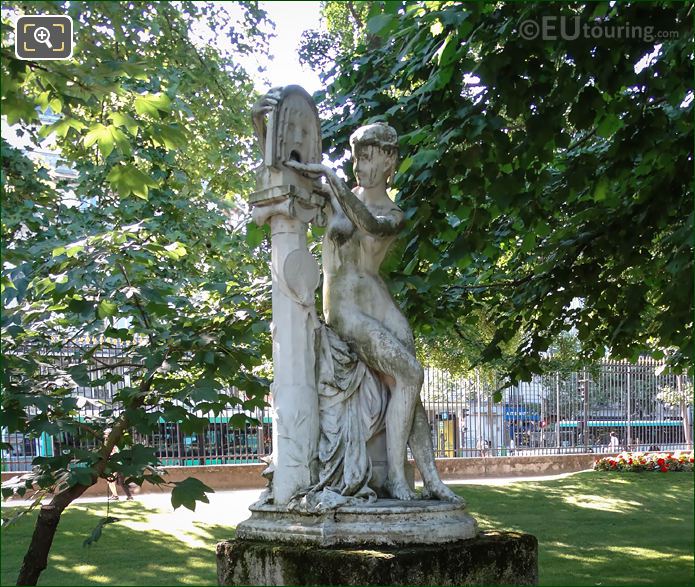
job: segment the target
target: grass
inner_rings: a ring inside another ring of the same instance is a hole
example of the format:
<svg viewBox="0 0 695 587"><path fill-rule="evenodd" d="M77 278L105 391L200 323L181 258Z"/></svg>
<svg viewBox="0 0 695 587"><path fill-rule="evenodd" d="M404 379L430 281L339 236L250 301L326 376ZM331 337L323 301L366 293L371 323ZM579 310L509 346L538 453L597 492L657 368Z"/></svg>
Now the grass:
<svg viewBox="0 0 695 587"><path fill-rule="evenodd" d="M469 510L477 518L482 529L492 528L514 530L535 535L539 543L539 584L552 586L575 585L693 585L694 566L693 554L694 534L693 475L688 473L611 473L585 472L554 481L518 483L505 486L469 486L456 488L467 499Z"/></svg>
<svg viewBox="0 0 695 587"><path fill-rule="evenodd" d="M469 509L483 528L508 529L534 534L539 540L540 585L693 585L693 475L686 473L655 474L582 473L558 480L496 486L468 485L456 488L468 501ZM212 585L216 583L214 544L233 535L233 530L210 520L202 521L194 514L147 509L139 502L120 502L111 506L110 513L120 518L120 522L107 526L100 541L90 548L83 548L82 542L106 511L105 504L73 505L63 517L52 551L48 569L41 576L39 585ZM2 585L13 584L32 530L32 519L27 519L14 528L2 532Z"/></svg>
<svg viewBox="0 0 695 587"><path fill-rule="evenodd" d="M217 585L215 550L216 542L233 537L235 531L228 526L195 520L196 515L181 508L173 512L165 509L148 509L138 501L109 503L109 515L119 518L119 522L105 526L99 542L89 547L83 547L83 542L107 511L106 504L78 504L69 507L62 517L51 551L48 566L39 579L39 585L63 586L92 585ZM35 519L35 515L2 532L0 581L2 585L15 584L19 568L29 542Z"/></svg>

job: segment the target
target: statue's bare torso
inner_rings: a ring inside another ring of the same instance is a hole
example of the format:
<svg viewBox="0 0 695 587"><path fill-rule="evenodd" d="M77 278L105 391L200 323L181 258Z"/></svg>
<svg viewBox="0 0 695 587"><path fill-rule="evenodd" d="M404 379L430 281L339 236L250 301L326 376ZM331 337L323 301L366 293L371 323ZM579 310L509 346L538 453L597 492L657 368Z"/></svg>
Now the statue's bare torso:
<svg viewBox="0 0 695 587"><path fill-rule="evenodd" d="M407 321L394 301L379 270L396 236L375 236L357 228L339 211L331 219L323 242L324 302L324 316L328 324L341 335L350 340L354 338L354 328L359 327L356 321L373 319L386 326L406 347L413 348L412 335ZM396 222L403 215L395 204L389 207L368 206L369 211L376 217L393 216Z"/></svg>

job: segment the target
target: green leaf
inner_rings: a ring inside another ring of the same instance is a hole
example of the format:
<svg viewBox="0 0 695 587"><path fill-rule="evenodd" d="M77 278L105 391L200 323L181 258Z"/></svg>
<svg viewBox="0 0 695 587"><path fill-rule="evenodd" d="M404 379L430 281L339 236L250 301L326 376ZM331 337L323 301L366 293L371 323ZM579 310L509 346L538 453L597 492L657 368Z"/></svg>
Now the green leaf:
<svg viewBox="0 0 695 587"><path fill-rule="evenodd" d="M413 161L412 157L406 157L401 163L398 170L398 173L405 173L411 166L413 162Z"/></svg>
<svg viewBox="0 0 695 587"><path fill-rule="evenodd" d="M120 521L120 519L115 517L108 516L101 519L99 521L88 537L83 542L83 547L90 546L98 541L101 537L104 526L110 524Z"/></svg>
<svg viewBox="0 0 695 587"><path fill-rule="evenodd" d="M240 413L236 413L238 414L233 414L229 420L229 424L232 428L243 429L249 421L249 417L247 415Z"/></svg>
<svg viewBox="0 0 695 587"><path fill-rule="evenodd" d="M110 302L106 300L99 301L97 308L97 316L102 319L116 314L118 310L117 304Z"/></svg>
<svg viewBox="0 0 695 587"><path fill-rule="evenodd" d="M158 117L160 111L165 112L169 112L171 109L171 102L168 95L159 93L161 94L148 94L139 96L135 99L134 104L136 111L139 115L147 115L155 117Z"/></svg>
<svg viewBox="0 0 695 587"><path fill-rule="evenodd" d="M369 19L366 25L366 28L368 32L374 35L378 35L382 31L387 32L383 30L395 23L394 17L389 14L379 14Z"/></svg>
<svg viewBox="0 0 695 587"><path fill-rule="evenodd" d="M255 222L251 221L246 226L246 243L253 249L257 248L263 241L265 237L265 232L262 227L259 227Z"/></svg>
<svg viewBox="0 0 695 587"><path fill-rule="evenodd" d="M113 140L121 153L125 156L130 156L132 152L130 142L124 133L116 127L113 126L109 128Z"/></svg>
<svg viewBox="0 0 695 587"><path fill-rule="evenodd" d="M65 250L66 256L69 258L74 258L85 249L85 246L81 244L73 244L66 247Z"/></svg>
<svg viewBox="0 0 695 587"><path fill-rule="evenodd" d="M54 113L59 114L62 112L63 103L62 102L59 98L55 98L50 101L48 105Z"/></svg>
<svg viewBox="0 0 695 587"><path fill-rule="evenodd" d="M84 387L88 387L92 385L92 381L89 375L87 363L80 363L80 364L69 367L67 371L78 386Z"/></svg>
<svg viewBox="0 0 695 587"><path fill-rule="evenodd" d="M3 115L7 117L7 121L9 125L13 125L21 121L29 122L33 119L37 118L38 114L35 110L35 105L33 101L28 99L22 94L11 93L3 98L1 107ZM3 78L4 81L4 73Z"/></svg>
<svg viewBox="0 0 695 587"><path fill-rule="evenodd" d="M89 148L96 143L104 159L108 158L114 147L114 138L111 131L111 127L107 127L100 123L92 125L83 140L85 147Z"/></svg>
<svg viewBox="0 0 695 587"><path fill-rule="evenodd" d="M117 192L123 197L128 197L131 193L143 199L148 199L148 191L150 187L156 187L157 183L148 175L144 173L131 164L125 165L117 165L112 168L106 178L112 185Z"/></svg>
<svg viewBox="0 0 695 587"><path fill-rule="evenodd" d="M88 317L94 314L94 302L86 300L71 299L68 305L69 310L83 317Z"/></svg>
<svg viewBox="0 0 695 587"><path fill-rule="evenodd" d="M600 202L605 200L607 196L607 189L610 182L605 178L601 178L598 183L594 191L593 198L594 202Z"/></svg>
<svg viewBox="0 0 695 587"><path fill-rule="evenodd" d="M52 124L42 126L39 132L39 136L46 137L53 133L60 137L66 137L71 129L75 131L75 134L85 128L85 124L76 118L64 117Z"/></svg>
<svg viewBox="0 0 695 587"><path fill-rule="evenodd" d="M218 391L221 387L219 383L213 379L207 378L202 378L196 382L191 393L191 398L196 402L206 401L211 402L217 401L218 397Z"/></svg>
<svg viewBox="0 0 695 587"><path fill-rule="evenodd" d="M190 477L180 482L172 482L174 486L171 495L171 502L174 509L183 506L192 511L195 511L196 502L210 503L207 494L215 491L197 479Z"/></svg>
<svg viewBox="0 0 695 587"><path fill-rule="evenodd" d="M454 61L454 59L459 47L460 41L458 34L450 33L438 52L439 67L445 67Z"/></svg>
<svg viewBox="0 0 695 587"><path fill-rule="evenodd" d="M136 136L139 127L139 123L128 114L121 112L114 112L109 115L109 117L113 122L114 126L119 127L125 127L128 132L134 137Z"/></svg>
<svg viewBox="0 0 695 587"><path fill-rule="evenodd" d="M4 292L6 288L17 290L17 288L11 278L7 276L2 276L1 281L0 292Z"/></svg>
<svg viewBox="0 0 695 587"><path fill-rule="evenodd" d="M70 474L68 482L69 486L79 485L83 485L90 486L93 484L93 472L91 468L81 467L75 467L70 470Z"/></svg>
<svg viewBox="0 0 695 587"><path fill-rule="evenodd" d="M603 117L597 128L597 134L604 138L609 138L623 126L622 120L614 114L608 114Z"/></svg>
<svg viewBox="0 0 695 587"><path fill-rule="evenodd" d="M181 146L185 145L187 140L185 135L180 128L172 126L158 126L151 131L152 139L158 146L162 146L169 150L177 149Z"/></svg>

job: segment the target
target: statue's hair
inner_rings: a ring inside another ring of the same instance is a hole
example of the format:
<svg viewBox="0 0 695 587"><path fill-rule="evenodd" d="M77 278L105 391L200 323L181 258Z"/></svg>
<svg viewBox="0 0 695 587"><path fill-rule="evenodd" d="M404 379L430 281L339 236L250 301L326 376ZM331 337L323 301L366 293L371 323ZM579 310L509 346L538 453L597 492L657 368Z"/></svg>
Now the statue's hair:
<svg viewBox="0 0 695 587"><path fill-rule="evenodd" d="M350 145L353 150L358 145L374 145L387 150L397 150L398 144L398 137L395 129L385 123L380 122L359 127L350 137Z"/></svg>
<svg viewBox="0 0 695 587"><path fill-rule="evenodd" d="M376 146L388 153L395 155L393 165L386 180L387 185L391 185L395 174L396 162L398 151L398 138L396 130L392 127L385 123L379 122L373 124L365 125L358 128L350 137L350 143L353 154L357 146Z"/></svg>

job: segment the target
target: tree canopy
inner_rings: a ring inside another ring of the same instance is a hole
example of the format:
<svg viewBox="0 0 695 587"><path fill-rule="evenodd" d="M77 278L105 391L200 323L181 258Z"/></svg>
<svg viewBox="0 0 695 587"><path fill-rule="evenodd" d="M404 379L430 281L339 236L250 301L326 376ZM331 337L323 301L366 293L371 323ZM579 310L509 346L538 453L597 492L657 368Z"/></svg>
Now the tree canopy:
<svg viewBox="0 0 695 587"><path fill-rule="evenodd" d="M399 131L402 160L396 178L396 200L409 218L406 232L389 264L394 292L421 335L434 337L458 335L486 343L476 357L480 364L498 359L508 344L520 336L507 368L511 380L525 379L539 370L543 354L560 333L575 329L585 358L595 359L608 353L615 358L666 357L676 369L687 367L692 347L692 172L693 36L690 3L486 3L434 2L349 2L360 9L359 18L349 17L349 6L328 25L355 33L352 46L340 34L336 61L322 66L326 89L317 95L324 118L324 139L334 160L343 158L351 131L359 124L385 120ZM581 34L574 38L525 38L523 22L541 24L547 16L624 33ZM320 67L318 33L308 33L303 49L304 60ZM480 317L495 330L487 340L479 334Z"/></svg>
<svg viewBox="0 0 695 587"><path fill-rule="evenodd" d="M241 196L249 190L253 143L249 113L255 90L248 73L238 63L238 56L262 49L266 38L259 30L266 16L252 3L243 3L242 23L233 23L225 9L210 3L10 2L3 4L2 39L2 113L29 144L55 150L70 173L62 179L3 139L2 292L3 382L1 427L33 437L69 433L77 442L56 455L35 460L33 472L2 491L4 496L38 486L47 491L57 491L52 510L42 508L36 531L99 479L120 471L133 482L166 483L155 468L154 448L123 442L130 428L147 435L162 418L194 431L208 422L201 415L236 406L246 410L263 404L269 386L258 367L271 355L268 329L270 284L264 256L253 253L264 233L246 231L247 210ZM74 58L68 61L19 61L13 54L13 13L70 14L77 30ZM80 411L76 387L117 386L114 402L92 416ZM209 488L192 480L173 484L172 503L193 508ZM29 552L19 580L24 585L35 581L46 562L46 548ZM227 53L209 42L206 36L223 35L229 40ZM105 349L116 358L107 362L98 358ZM112 455L115 444L124 449Z"/></svg>

